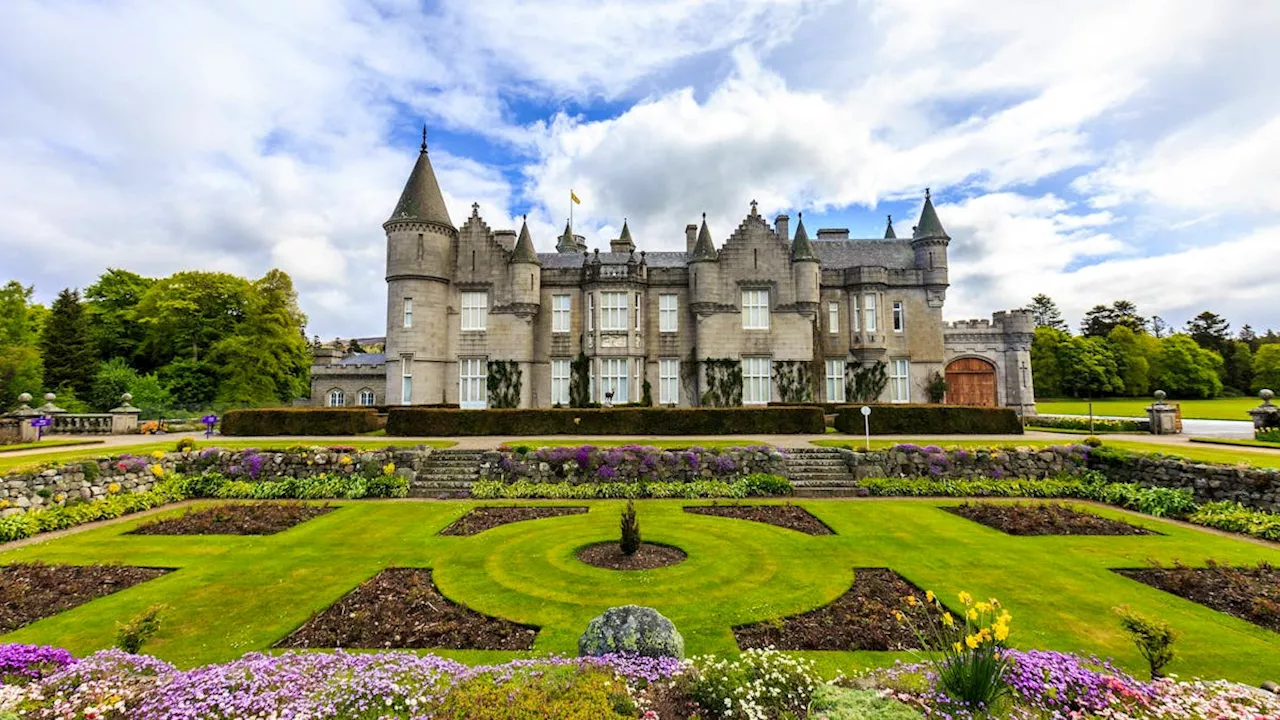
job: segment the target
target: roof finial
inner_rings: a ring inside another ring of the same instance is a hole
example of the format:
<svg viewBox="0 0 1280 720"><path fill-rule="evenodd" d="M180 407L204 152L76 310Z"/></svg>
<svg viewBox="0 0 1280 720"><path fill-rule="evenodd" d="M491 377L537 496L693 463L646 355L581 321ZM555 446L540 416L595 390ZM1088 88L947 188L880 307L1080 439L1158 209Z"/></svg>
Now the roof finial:
<svg viewBox="0 0 1280 720"><path fill-rule="evenodd" d="M750 203L751 207L751 215L753 216L757 215L757 201L753 199Z"/></svg>
<svg viewBox="0 0 1280 720"><path fill-rule="evenodd" d="M926 200L927 200L931 199L930 188L926 187L925 196L926 196Z"/></svg>
<svg viewBox="0 0 1280 720"><path fill-rule="evenodd" d="M887 220L888 224L892 225L892 217L890 213L888 216L887 214Z"/></svg>
<svg viewBox="0 0 1280 720"><path fill-rule="evenodd" d="M427 127L424 122L422 133L421 152L425 153L427 150Z"/></svg>
<svg viewBox="0 0 1280 720"><path fill-rule="evenodd" d="M527 223L527 213L522 215L522 221Z"/></svg>

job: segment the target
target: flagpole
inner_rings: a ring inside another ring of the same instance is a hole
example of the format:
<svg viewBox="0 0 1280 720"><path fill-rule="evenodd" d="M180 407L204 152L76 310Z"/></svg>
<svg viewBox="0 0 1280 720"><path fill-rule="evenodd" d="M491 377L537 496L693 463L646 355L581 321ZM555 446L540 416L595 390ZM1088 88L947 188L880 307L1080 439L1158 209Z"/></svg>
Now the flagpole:
<svg viewBox="0 0 1280 720"><path fill-rule="evenodd" d="M573 232L573 226L572 222L573 218L573 207L574 203L572 197L573 199L573 192L571 188L570 211L570 216L569 220L570 230L571 236Z"/></svg>

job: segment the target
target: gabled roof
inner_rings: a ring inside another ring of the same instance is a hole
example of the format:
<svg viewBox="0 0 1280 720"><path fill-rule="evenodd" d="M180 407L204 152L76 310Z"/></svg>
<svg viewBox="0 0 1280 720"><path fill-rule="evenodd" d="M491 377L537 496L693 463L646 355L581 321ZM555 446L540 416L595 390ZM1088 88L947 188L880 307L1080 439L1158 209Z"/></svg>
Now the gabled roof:
<svg viewBox="0 0 1280 720"><path fill-rule="evenodd" d="M388 221L411 220L434 223L456 229L449 216L434 172L428 156L426 141L426 129L424 125L422 142L420 153L405 185L398 203Z"/></svg>

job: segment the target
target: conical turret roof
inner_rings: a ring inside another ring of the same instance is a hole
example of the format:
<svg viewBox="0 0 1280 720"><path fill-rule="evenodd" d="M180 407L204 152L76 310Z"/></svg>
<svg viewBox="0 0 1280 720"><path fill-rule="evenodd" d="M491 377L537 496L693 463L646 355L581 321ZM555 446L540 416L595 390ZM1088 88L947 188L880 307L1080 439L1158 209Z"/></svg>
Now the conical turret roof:
<svg viewBox="0 0 1280 720"><path fill-rule="evenodd" d="M696 241L691 260L695 261L704 260L717 260L718 256L706 222L705 214L704 212L702 223Z"/></svg>
<svg viewBox="0 0 1280 720"><path fill-rule="evenodd" d="M410 220L433 223L454 228L448 213L433 169L428 156L426 142L426 129L424 125L420 154L404 187L401 197L388 221Z"/></svg>
<svg viewBox="0 0 1280 720"><path fill-rule="evenodd" d="M798 223L794 239L791 248L791 257L792 261L817 261L818 258L811 244L803 224L803 214L799 213Z"/></svg>
<svg viewBox="0 0 1280 720"><path fill-rule="evenodd" d="M920 218L913 235L913 239L937 238L950 239L943 228L932 203L929 189L926 188L925 201Z"/></svg>
<svg viewBox="0 0 1280 720"><path fill-rule="evenodd" d="M634 246L634 244L627 220L624 218L624 225L620 234L619 240Z"/></svg>
<svg viewBox="0 0 1280 720"><path fill-rule="evenodd" d="M893 226L892 219L891 215L887 217L887 226L885 232L884 239L896 239L897 237Z"/></svg>
<svg viewBox="0 0 1280 720"><path fill-rule="evenodd" d="M525 217L511 258L511 263L528 263L537 265L541 264L533 244L531 238L527 225L527 217Z"/></svg>

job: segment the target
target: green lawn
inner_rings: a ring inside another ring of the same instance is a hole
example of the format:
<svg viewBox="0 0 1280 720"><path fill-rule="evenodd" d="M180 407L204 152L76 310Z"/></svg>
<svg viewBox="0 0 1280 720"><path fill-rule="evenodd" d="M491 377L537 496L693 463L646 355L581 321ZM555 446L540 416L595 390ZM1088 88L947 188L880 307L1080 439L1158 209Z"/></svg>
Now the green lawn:
<svg viewBox="0 0 1280 720"><path fill-rule="evenodd" d="M104 443L104 440L92 440L50 439L37 442L24 443L7 445L0 445L0 453L11 452L44 448L52 448L72 446L81 446L100 445Z"/></svg>
<svg viewBox="0 0 1280 720"><path fill-rule="evenodd" d="M402 440L343 438L335 439L297 439L279 440L261 439L237 440L218 438L210 441L197 440L197 448L215 447L229 449L281 449L303 445L316 445L323 446L338 445L363 449L376 449L390 446L399 447L415 447L421 445L439 448L452 447L456 442L444 440ZM175 449L177 437L165 440L129 445L58 451L0 458L0 474L52 462L61 463L123 454L144 455L157 450L171 451Z"/></svg>
<svg viewBox="0 0 1280 720"><path fill-rule="evenodd" d="M576 447L586 445L601 447L615 447L629 445L638 445L670 449L684 449L696 446L707 448L739 447L766 444L759 440L744 438L715 439L695 438L674 440L666 439L659 440L640 437L622 440L603 440L587 437L563 439L527 438L503 443L501 447L508 449L523 446L532 448L553 447Z"/></svg>
<svg viewBox="0 0 1280 720"><path fill-rule="evenodd" d="M1199 437L1193 437L1188 440L1194 443L1212 444L1245 447L1255 447L1280 450L1280 443L1270 442L1260 440L1233 438Z"/></svg>
<svg viewBox="0 0 1280 720"><path fill-rule="evenodd" d="M55 644L82 654L112 644L116 624L159 602L169 606L164 627L146 651L184 666L228 660L252 650L263 650L383 568L394 566L430 567L443 594L478 611L541 627L533 652L572 654L588 620L609 606L631 603L653 606L676 622L692 654L735 650L731 626L803 612L831 601L847 590L856 567L888 567L952 602L959 591L1000 598L1014 616L1012 642L1019 647L1080 651L1114 657L1136 672L1142 662L1119 628L1110 608L1122 604L1171 623L1180 633L1178 658L1168 670L1184 676L1224 677L1254 683L1280 676L1280 635L1113 574L1109 568L1142 566L1150 559L1200 564L1209 558L1228 563L1280 562L1280 549L1108 509L1097 511L1155 528L1163 535L1114 537L1013 537L939 510L933 500L799 500L838 534L814 537L762 524L683 513L681 501L642 501L637 504L645 539L683 547L689 560L670 568L630 573L592 568L575 560L574 550L588 543L616 538L621 502L589 502L590 513L512 524L469 537L441 537L434 534L477 504L473 502L347 501L336 511L272 537L178 537L126 535L139 518L0 553L0 563L38 560L54 563L110 562L176 568L176 572L97 600L7 635L5 641ZM903 653L812 653L827 673L892 662ZM514 653L449 652L470 661L513 657Z"/></svg>
<svg viewBox="0 0 1280 720"><path fill-rule="evenodd" d="M1181 404L1183 418L1195 419L1250 420L1246 411L1262 404L1257 397L1218 398L1207 400L1172 400L1168 402ZM1147 417L1145 408L1153 402L1153 398L1106 398L1092 401L1095 415L1130 417ZM1046 415L1087 415L1089 411L1089 401L1076 399L1036 399L1037 412Z"/></svg>

